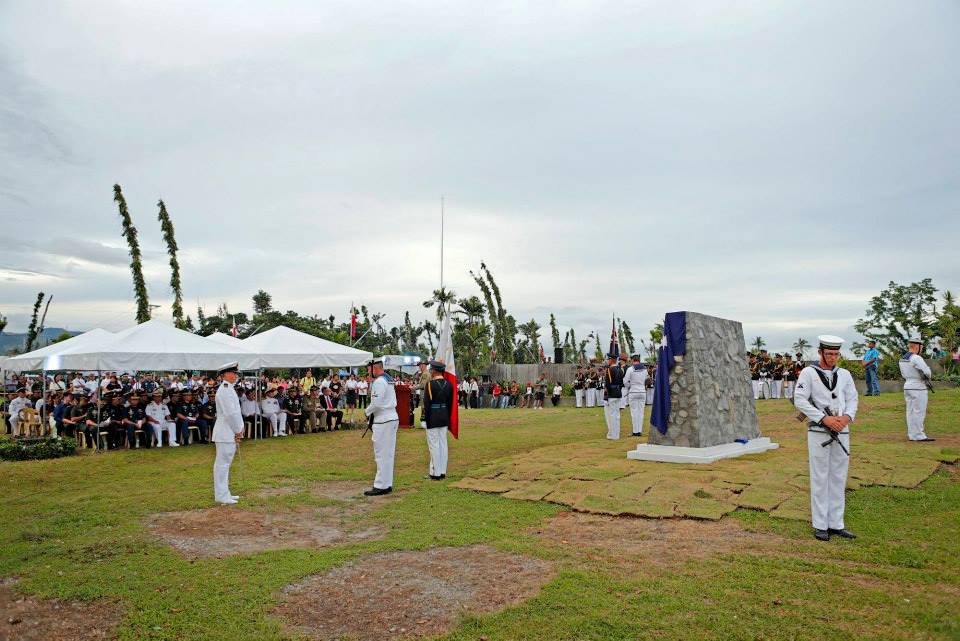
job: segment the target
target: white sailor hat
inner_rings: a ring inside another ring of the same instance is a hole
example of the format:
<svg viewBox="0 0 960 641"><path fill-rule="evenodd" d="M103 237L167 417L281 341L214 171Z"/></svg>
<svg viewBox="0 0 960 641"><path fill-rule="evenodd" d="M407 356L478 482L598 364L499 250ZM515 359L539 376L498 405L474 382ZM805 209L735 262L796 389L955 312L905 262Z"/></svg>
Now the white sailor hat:
<svg viewBox="0 0 960 641"><path fill-rule="evenodd" d="M230 372L239 372L239 363L235 361L222 365L217 371L218 374L222 374Z"/></svg>
<svg viewBox="0 0 960 641"><path fill-rule="evenodd" d="M923 340L921 336L919 334L915 333L910 336L908 340L908 343L923 344Z"/></svg>
<svg viewBox="0 0 960 641"><path fill-rule="evenodd" d="M368 361L367 365L368 367L372 366L376 364L381 364L381 366L384 362L384 358L381 356L379 357L375 357Z"/></svg>
<svg viewBox="0 0 960 641"><path fill-rule="evenodd" d="M822 349L840 349L844 342L843 338L832 335L818 335L819 347Z"/></svg>

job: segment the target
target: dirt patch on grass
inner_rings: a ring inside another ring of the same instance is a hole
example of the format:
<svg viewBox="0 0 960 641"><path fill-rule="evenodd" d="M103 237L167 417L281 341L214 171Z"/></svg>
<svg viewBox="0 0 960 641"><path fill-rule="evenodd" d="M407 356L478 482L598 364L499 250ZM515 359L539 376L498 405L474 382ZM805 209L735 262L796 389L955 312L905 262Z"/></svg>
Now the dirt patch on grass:
<svg viewBox="0 0 960 641"><path fill-rule="evenodd" d="M281 486L277 487L270 487L262 488L253 492L252 495L257 498L271 498L281 496L285 496L297 493L301 488L298 486Z"/></svg>
<svg viewBox="0 0 960 641"><path fill-rule="evenodd" d="M114 632L122 616L122 610L118 604L102 601L85 602L41 599L17 593L14 589L16 579L2 579L0 585L0 639L26 641L83 641L115 638Z"/></svg>
<svg viewBox="0 0 960 641"><path fill-rule="evenodd" d="M471 546L459 548L434 548L429 550L385 553L366 557L322 575L315 575L284 589L281 604L272 612L283 620L288 634L324 640L346 637L360 641L417 638L443 634L453 629L461 615L490 613L516 605L538 594L540 588L554 576L552 565L545 561L500 551L487 546ZM335 595L335 605L318 595Z"/></svg>
<svg viewBox="0 0 960 641"><path fill-rule="evenodd" d="M730 519L711 521L684 519L649 519L626 517L612 517L586 513L562 512L546 521L536 532L540 537L560 546L589 554L641 561L645 563L674 563L680 560L701 558L738 551L766 551L781 547L786 541L774 535L751 532L743 529L737 522Z"/></svg>
<svg viewBox="0 0 960 641"><path fill-rule="evenodd" d="M189 558L212 557L253 554L275 549L314 548L331 547L348 543L382 538L386 534L382 528L363 522L361 517L376 507L372 501L354 504L307 508L275 513L256 512L224 506L200 510L156 514L147 519L147 525L154 534Z"/></svg>
<svg viewBox="0 0 960 641"><path fill-rule="evenodd" d="M312 494L317 497L342 501L350 501L363 499L363 492L371 488L371 484L367 481L355 481L344 480L340 481L326 481L318 484L310 490Z"/></svg>

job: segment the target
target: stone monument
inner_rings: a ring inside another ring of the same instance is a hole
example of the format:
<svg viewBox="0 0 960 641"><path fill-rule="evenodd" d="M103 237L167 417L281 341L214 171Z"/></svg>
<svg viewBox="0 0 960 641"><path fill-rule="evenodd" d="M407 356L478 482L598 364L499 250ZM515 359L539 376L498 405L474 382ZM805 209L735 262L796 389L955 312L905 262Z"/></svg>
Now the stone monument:
<svg viewBox="0 0 960 641"><path fill-rule="evenodd" d="M741 323L692 312L673 312L665 317L665 346L660 348L652 420L661 424L649 428L648 443L640 445L626 456L630 459L688 463L710 463L719 459L761 452L777 448L777 444L761 436L754 401ZM671 360L672 367L665 367Z"/></svg>

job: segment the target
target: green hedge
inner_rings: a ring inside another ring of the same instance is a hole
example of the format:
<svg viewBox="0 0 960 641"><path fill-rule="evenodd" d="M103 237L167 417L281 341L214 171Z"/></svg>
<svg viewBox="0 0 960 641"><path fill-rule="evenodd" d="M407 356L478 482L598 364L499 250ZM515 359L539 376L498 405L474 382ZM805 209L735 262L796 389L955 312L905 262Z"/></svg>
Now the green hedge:
<svg viewBox="0 0 960 641"><path fill-rule="evenodd" d="M5 439L0 440L0 460L17 461L47 459L75 455L77 448L76 440L71 438L56 439L50 438L22 440Z"/></svg>

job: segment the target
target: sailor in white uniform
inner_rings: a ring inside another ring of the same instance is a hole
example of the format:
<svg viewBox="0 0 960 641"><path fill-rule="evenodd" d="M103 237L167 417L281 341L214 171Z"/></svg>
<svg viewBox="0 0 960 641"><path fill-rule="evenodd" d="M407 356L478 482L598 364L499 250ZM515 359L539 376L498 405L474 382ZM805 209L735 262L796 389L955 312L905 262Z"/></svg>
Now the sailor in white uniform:
<svg viewBox="0 0 960 641"><path fill-rule="evenodd" d="M372 489L363 492L368 496L386 495L392 491L396 440L399 421L396 409L397 404L393 378L384 372L382 356L369 362L368 368L374 379L370 387L370 401L365 413L372 426L372 440L377 470Z"/></svg>
<svg viewBox="0 0 960 641"><path fill-rule="evenodd" d="M646 402L646 390L647 368L642 363L639 355L635 353L632 357L632 365L627 368L623 379L624 383L625 394L630 412L633 436L642 436L643 419Z"/></svg>
<svg viewBox="0 0 960 641"><path fill-rule="evenodd" d="M928 401L928 385L932 373L930 368L919 354L922 349L922 338L918 335L913 335L908 342L908 349L899 362L900 371L904 379L903 389L906 405L907 436L910 441L925 442L931 442L936 440L925 435L924 424Z"/></svg>
<svg viewBox="0 0 960 641"><path fill-rule="evenodd" d="M843 339L835 336L819 336L819 361L803 369L799 375L794 396L794 405L808 420L808 449L812 521L815 538L827 542L832 535L853 539L855 535L846 529L844 524L845 490L849 465L849 426L854 420L858 406L858 396L850 371L836 366Z"/></svg>
<svg viewBox="0 0 960 641"><path fill-rule="evenodd" d="M152 428L157 442L157 447L162 447L162 433L165 428L168 433L168 438L169 446L178 448L179 444L176 440L176 424L169 409L168 405L162 402L163 393L159 388L151 394L151 402L146 405L145 414L147 422Z"/></svg>
<svg viewBox="0 0 960 641"><path fill-rule="evenodd" d="M10 401L8 408L9 418L14 436L18 434L19 424L20 419L19 414L21 410L31 408L33 404L26 395L26 388L22 387L16 390L17 395L14 399Z"/></svg>
<svg viewBox="0 0 960 641"><path fill-rule="evenodd" d="M268 389L265 398L261 399L261 414L265 420L269 421L271 428L271 436L286 436L285 427L285 422L281 427L280 423L281 409L278 399L276 397L276 389Z"/></svg>
<svg viewBox="0 0 960 641"><path fill-rule="evenodd" d="M216 420L213 431L212 438L216 448L216 456L213 471L215 500L219 503L229 505L237 503L239 496L232 495L229 489L229 470L237 450L239 440L243 438L244 426L239 403L234 387L238 377L238 363L234 362L223 366L218 371L224 380L219 387L216 397Z"/></svg>

